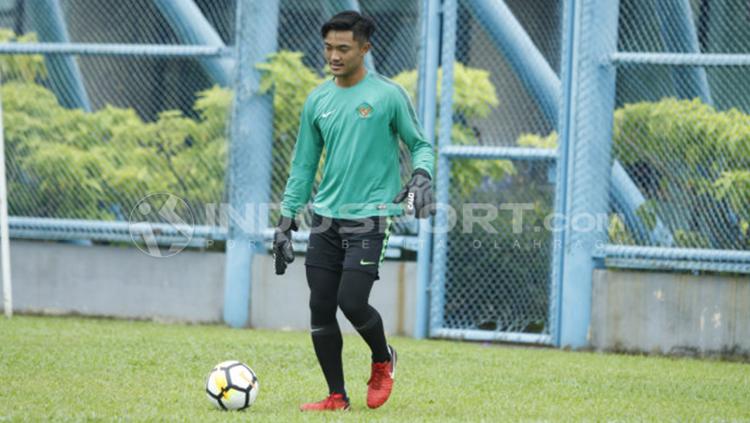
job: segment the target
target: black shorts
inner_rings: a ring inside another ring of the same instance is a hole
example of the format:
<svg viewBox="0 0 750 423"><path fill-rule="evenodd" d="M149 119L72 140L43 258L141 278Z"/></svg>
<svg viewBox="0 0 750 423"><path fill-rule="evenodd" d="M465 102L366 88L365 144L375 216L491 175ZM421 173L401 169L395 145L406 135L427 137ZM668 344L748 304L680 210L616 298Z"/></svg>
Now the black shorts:
<svg viewBox="0 0 750 423"><path fill-rule="evenodd" d="M324 268L339 272L346 270L356 270L368 273L379 279L378 269L384 258L392 223L392 218L388 216L377 216L353 220L324 217L313 213L313 220L304 265Z"/></svg>

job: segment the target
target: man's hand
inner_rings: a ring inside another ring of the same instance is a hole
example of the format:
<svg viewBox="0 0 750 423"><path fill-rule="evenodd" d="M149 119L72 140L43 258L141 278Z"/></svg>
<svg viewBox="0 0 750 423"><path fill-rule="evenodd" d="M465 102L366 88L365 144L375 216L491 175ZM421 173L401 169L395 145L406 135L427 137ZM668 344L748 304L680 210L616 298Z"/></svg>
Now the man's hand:
<svg viewBox="0 0 750 423"><path fill-rule="evenodd" d="M273 243L273 252L275 267L275 271L277 275L284 275L288 263L292 263L294 260L294 256L291 231L297 231L298 229L295 221L291 218L282 216L276 228L275 229Z"/></svg>
<svg viewBox="0 0 750 423"><path fill-rule="evenodd" d="M436 211L434 206L434 202L431 184L431 179L428 173L422 169L416 169L413 174L411 179L397 195L392 202L399 203L406 199L406 215L412 215L416 214L417 218L426 218L432 215L434 216Z"/></svg>

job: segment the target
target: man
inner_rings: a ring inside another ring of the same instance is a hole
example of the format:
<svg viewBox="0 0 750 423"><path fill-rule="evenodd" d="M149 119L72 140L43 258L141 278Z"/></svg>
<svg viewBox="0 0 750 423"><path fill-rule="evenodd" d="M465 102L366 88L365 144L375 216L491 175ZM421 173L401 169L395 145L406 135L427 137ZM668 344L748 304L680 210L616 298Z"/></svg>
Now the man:
<svg viewBox="0 0 750 423"><path fill-rule="evenodd" d="M306 258L306 276L310 291L311 331L313 346L329 388L329 396L321 401L301 405L303 411L349 409L349 400L345 389L341 355L342 338L336 316L338 306L372 350L371 376L368 383L367 406L375 409L386 402L392 390L397 358L395 349L387 344L380 314L367 303L371 289L378 276L378 268L384 257L392 216L404 213L400 203L407 199L407 212L424 218L433 213L431 181L434 159L432 148L424 139L408 96L402 87L364 67L364 57L371 47L370 40L375 28L372 20L352 11L336 14L321 29L325 50L325 58L334 77L313 90L304 104L292 165L281 206L281 219L275 231L273 248L278 274L283 274L287 264L294 260L290 232L297 229L294 216L308 202L322 151L326 151L322 178L313 204L314 214ZM399 154L399 138L409 147L415 171L409 183L400 190Z"/></svg>

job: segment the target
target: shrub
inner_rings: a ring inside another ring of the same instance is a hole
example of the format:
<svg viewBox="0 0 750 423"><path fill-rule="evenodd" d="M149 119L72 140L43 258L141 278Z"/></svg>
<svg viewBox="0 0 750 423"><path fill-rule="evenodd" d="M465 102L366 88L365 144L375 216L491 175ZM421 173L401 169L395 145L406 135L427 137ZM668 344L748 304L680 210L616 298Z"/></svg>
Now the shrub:
<svg viewBox="0 0 750 423"><path fill-rule="evenodd" d="M650 230L658 218L668 226L678 247L733 249L750 249L750 163L750 116L736 109L718 111L698 100L681 100L666 98L658 102L643 102L626 105L616 111L614 116L613 139L614 155L626 169L647 200L636 212ZM521 137L519 144L535 147L554 148L558 137L553 133L545 139L535 134ZM625 243L637 243L633 234L623 234L621 222L612 221L611 236Z"/></svg>

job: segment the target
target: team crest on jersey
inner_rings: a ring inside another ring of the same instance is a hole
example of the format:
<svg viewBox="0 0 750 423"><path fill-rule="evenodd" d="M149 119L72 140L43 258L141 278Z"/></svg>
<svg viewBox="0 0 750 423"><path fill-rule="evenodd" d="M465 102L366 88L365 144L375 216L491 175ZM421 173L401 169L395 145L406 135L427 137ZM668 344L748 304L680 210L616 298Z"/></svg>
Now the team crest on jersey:
<svg viewBox="0 0 750 423"><path fill-rule="evenodd" d="M363 103L357 107L357 111L360 118L365 119L369 118L372 114L373 110L372 106L367 103Z"/></svg>

